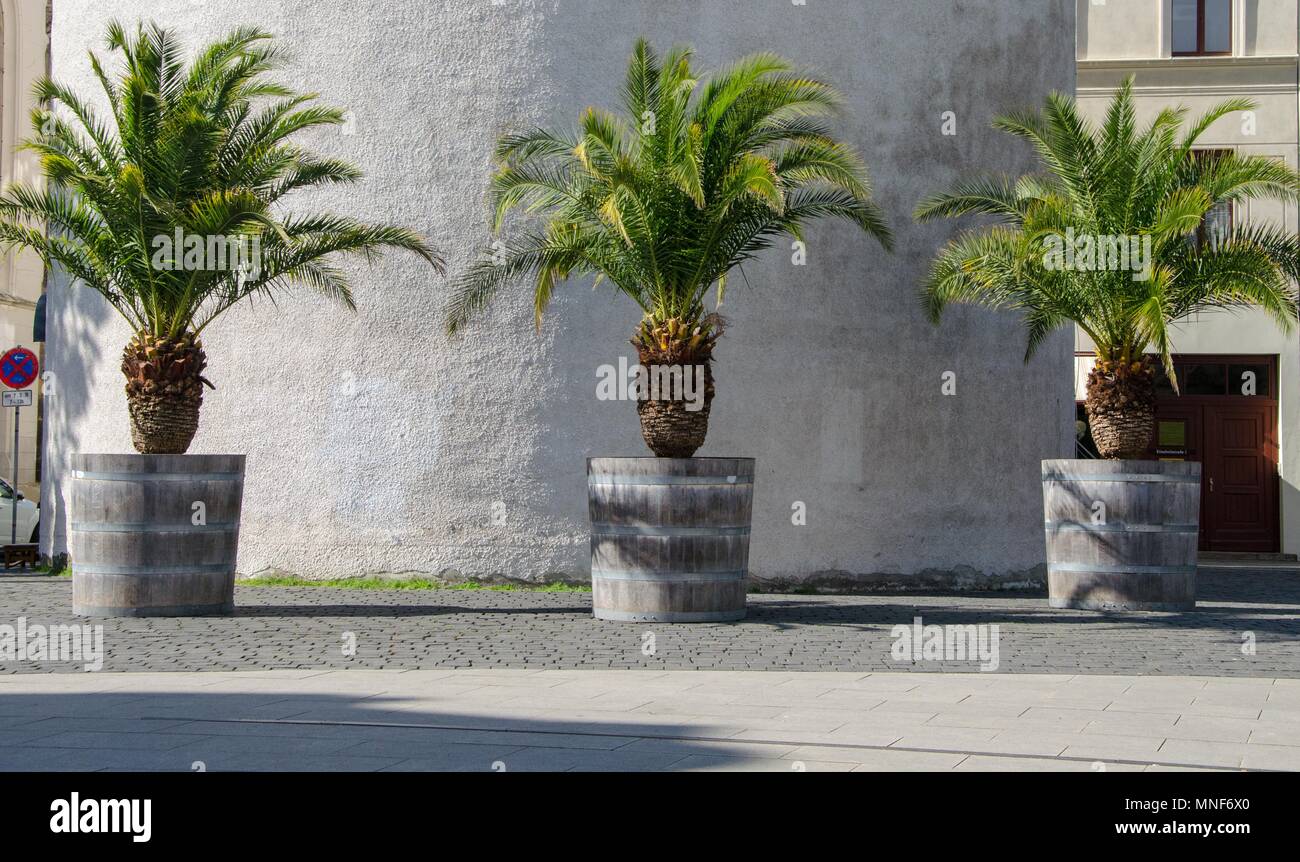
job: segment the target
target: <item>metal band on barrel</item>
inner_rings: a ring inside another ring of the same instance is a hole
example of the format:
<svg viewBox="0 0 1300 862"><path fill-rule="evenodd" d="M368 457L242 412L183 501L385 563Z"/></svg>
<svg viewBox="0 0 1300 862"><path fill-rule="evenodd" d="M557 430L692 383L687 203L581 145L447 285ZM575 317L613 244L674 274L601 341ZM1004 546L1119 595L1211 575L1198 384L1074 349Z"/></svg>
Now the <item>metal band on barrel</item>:
<svg viewBox="0 0 1300 862"><path fill-rule="evenodd" d="M667 527L628 525L592 524L592 536L634 536L667 537L748 536L751 530L750 526L690 527Z"/></svg>
<svg viewBox="0 0 1300 862"><path fill-rule="evenodd" d="M1060 563L1050 563L1048 567L1049 571L1065 574L1149 574L1153 575L1174 574L1195 574L1197 569L1196 565L1178 566L1154 566L1128 565L1122 566L1094 564Z"/></svg>
<svg viewBox="0 0 1300 862"><path fill-rule="evenodd" d="M1043 481L1100 482L1137 482L1191 484L1199 484L1201 480L1199 476L1189 476L1158 474L1107 474L1087 475L1051 473L1042 475Z"/></svg>
<svg viewBox="0 0 1300 862"><path fill-rule="evenodd" d="M1069 521L1045 521L1044 525L1046 529L1058 532L1066 531L1120 533L1174 533L1179 534L1200 532L1197 524L1135 524L1115 523L1100 525Z"/></svg>
<svg viewBox="0 0 1300 862"><path fill-rule="evenodd" d="M74 470L73 477L79 479L106 481L168 481L172 482L191 481L198 482L221 481L240 481L244 478L242 473L234 472L210 473L153 473L109 472Z"/></svg>
<svg viewBox="0 0 1300 862"><path fill-rule="evenodd" d="M612 580L650 581L664 583L725 581L744 580L748 574L743 570L700 572L625 570L600 569L592 568L592 578Z"/></svg>
<svg viewBox="0 0 1300 862"><path fill-rule="evenodd" d="M753 477L735 475L721 476L691 476L610 474L608 475L588 475L588 485L636 485L659 486L686 485L752 485Z"/></svg>

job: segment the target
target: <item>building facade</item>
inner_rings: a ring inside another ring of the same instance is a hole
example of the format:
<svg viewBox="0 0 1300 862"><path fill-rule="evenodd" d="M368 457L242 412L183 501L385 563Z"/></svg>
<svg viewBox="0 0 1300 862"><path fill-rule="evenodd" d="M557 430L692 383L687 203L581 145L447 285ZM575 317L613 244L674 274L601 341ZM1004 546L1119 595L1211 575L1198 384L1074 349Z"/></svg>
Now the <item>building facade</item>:
<svg viewBox="0 0 1300 862"><path fill-rule="evenodd" d="M701 454L758 458L750 568L759 581L833 586L1022 584L1044 578L1039 459L1069 455L1072 444L1071 335L1063 331L1025 365L1019 318L976 308L955 309L938 329L926 322L918 296L921 277L952 225L914 226L909 215L921 197L974 170L1024 171L1034 157L989 127L994 115L1074 88L1074 0L898 3L894 0L619 2L604 0L319 4L233 0L217 4L129 0L61 0L55 5L54 74L88 93L96 88L84 54L111 18L153 17L194 40L215 37L239 21L275 32L296 59L282 78L350 110L345 127L303 139L308 147L357 162L368 176L356 189L314 191L307 204L415 226L447 253L452 276L487 243L486 189L495 139L504 132L573 123L587 104L613 105L635 37L694 45L705 69L756 51L775 51L827 78L847 95L840 133L863 152L898 239L893 256L848 227L816 224L802 253L779 247L732 282L724 308L731 325L717 354L712 429ZM317 577L373 574L585 580L589 574L585 457L644 454L634 403L597 398L603 368L637 360L628 340L639 316L635 307L578 281L563 289L538 334L527 285L505 295L457 341L444 336L440 319L451 285L405 257L387 257L372 268L353 267L356 314L307 293L237 309L204 333L211 379L193 452L248 453L238 571ZM60 390L48 398L43 553L64 552L70 453L131 451L118 361L129 332L96 295L61 282L51 286L47 353Z"/></svg>
<svg viewBox="0 0 1300 862"><path fill-rule="evenodd" d="M43 0L0 0L0 184L12 181L40 182L39 160L32 154L20 151L18 144L28 136L31 110L35 107L31 92L33 84L46 73L48 57L48 4ZM38 256L28 250L6 252L0 259L0 352L19 345L40 351L33 341L33 315L44 286L44 265ZM38 443L38 406L22 410L19 421L19 490L29 498L39 500L41 488L37 469ZM0 476L12 483L14 435L14 409L0 409ZM35 395L39 398L39 383Z"/></svg>
<svg viewBox="0 0 1300 862"><path fill-rule="evenodd" d="M1203 463L1201 551L1300 554L1300 333L1283 334L1261 311L1203 314L1178 327L1174 337L1181 396L1166 387L1159 399L1152 457L1198 460ZM1100 121L1117 84L1133 76L1140 123L1168 107L1185 106L1193 118L1227 98L1244 97L1255 101L1255 110L1233 114L1214 124L1198 143L1206 151L1230 150L1277 159L1295 168L1300 150L1300 60L1296 55L1300 23L1296 0L1128 0L1106 3L1078 0L1078 97L1085 114ZM1298 229L1298 207L1271 201L1252 201L1214 211L1203 230L1211 232L1229 220L1262 221ZM1081 402L1093 346L1081 332L1076 337L1076 390Z"/></svg>

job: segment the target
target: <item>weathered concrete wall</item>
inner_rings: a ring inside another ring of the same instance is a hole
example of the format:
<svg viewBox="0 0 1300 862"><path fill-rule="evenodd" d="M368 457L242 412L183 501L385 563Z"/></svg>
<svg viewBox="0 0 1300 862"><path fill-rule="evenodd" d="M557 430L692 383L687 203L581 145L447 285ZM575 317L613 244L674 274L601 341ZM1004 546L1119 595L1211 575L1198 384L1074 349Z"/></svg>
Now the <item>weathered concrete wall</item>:
<svg viewBox="0 0 1300 862"><path fill-rule="evenodd" d="M109 18L152 14L192 38L214 36L236 22L255 22L279 34L298 58L285 79L354 111L349 128L316 136L309 144L360 163L369 176L358 190L322 193L310 201L367 218L394 219L427 231L458 269L486 238L485 189L495 137L536 124L570 123L588 103L613 104L634 36L695 45L706 67L758 50L775 50L829 78L849 95L843 133L864 151L900 239L894 257L847 228L827 224L811 232L806 267L781 249L734 281L725 307L733 325L719 352L713 426L702 455L747 455L759 459L751 569L766 580L921 584L958 579L967 584L1023 580L1043 559L1038 459L1070 455L1072 443L1071 335L1063 331L1027 366L1015 316L956 309L939 330L928 326L917 303L918 279L950 226L916 228L907 216L919 198L973 168L1022 169L1031 156L987 128L992 114L1074 88L1073 0L814 0L803 6L780 0L542 0L395 2L64 0L56 5L54 61L57 74L88 90L93 79L84 57ZM410 258L391 258L370 269L356 268L357 315L308 295L236 310L209 330L210 375L220 388L207 396L195 452L249 454L239 571L283 571L311 577L369 573L586 578L585 456L644 454L633 403L596 400L597 368L634 354L626 341L638 317L630 304L578 282L562 291L540 335L533 332L529 291L520 286L454 344L441 334L439 316L450 289ZM59 287L52 298L49 351L59 390L49 407L47 550L64 550L68 453L131 451L117 358L128 333L92 293ZM946 110L956 113L957 135L940 134ZM942 375L956 373L956 395L941 394ZM796 502L806 505L807 525L791 523Z"/></svg>

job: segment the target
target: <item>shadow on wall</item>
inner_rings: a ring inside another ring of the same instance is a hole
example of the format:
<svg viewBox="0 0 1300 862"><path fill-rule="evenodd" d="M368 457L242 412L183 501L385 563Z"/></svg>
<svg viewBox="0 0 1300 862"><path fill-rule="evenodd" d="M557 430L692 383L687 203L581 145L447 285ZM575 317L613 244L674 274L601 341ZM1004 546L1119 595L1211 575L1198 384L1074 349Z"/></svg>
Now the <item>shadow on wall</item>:
<svg viewBox="0 0 1300 862"><path fill-rule="evenodd" d="M47 300L46 369L43 375L44 423L42 438L42 490L40 551L43 562L58 567L67 560L66 489L70 480L70 455L81 450L86 415L92 410L92 384L103 357L99 334L113 311L98 295L72 284L66 274L60 271L51 275Z"/></svg>
<svg viewBox="0 0 1300 862"><path fill-rule="evenodd" d="M717 758L775 760L790 747L773 745L771 753L756 753L754 743L732 743L703 728L696 730L657 721L651 714L624 715L603 720L554 721L440 709L437 680L418 691L353 698L335 694L274 692L202 694L187 691L112 693L6 694L3 714L18 723L22 744L0 748L0 770L283 771L543 771L586 770L655 771L717 765ZM92 733L94 744L80 745Z"/></svg>

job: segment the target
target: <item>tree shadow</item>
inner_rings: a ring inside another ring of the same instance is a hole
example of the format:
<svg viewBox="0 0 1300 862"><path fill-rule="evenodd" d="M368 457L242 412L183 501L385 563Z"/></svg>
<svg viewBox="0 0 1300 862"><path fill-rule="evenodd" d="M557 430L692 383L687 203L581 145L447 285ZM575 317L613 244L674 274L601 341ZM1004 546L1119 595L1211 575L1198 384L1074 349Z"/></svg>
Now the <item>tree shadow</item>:
<svg viewBox="0 0 1300 862"><path fill-rule="evenodd" d="M1202 570L1198 575L1198 599L1195 611L1112 611L1050 608L1045 591L985 592L949 591L873 593L869 599L819 602L804 598L784 600L771 596L750 603L747 622L773 625L781 629L820 625L847 626L866 630L907 623L916 615L923 616L926 624L951 625L997 624L1040 626L1084 626L1104 622L1113 629L1182 629L1236 632L1246 629L1294 637L1300 633L1300 572L1274 573L1248 578L1213 570Z"/></svg>
<svg viewBox="0 0 1300 862"><path fill-rule="evenodd" d="M6 734L0 742L0 770L7 771L463 771L653 771L743 763L760 757L772 770L795 769L795 761L778 761L790 745L739 744L724 737L741 729L739 722L704 718L688 727L647 715L610 710L606 719L589 710L576 719L513 716L525 694L503 686L501 715L481 711L489 705L476 701L478 710L451 707L454 692L440 696L439 687L448 681L455 692L464 689L453 681L433 679L424 687L358 697L328 692L276 692L263 681L241 691L186 691L6 693L0 703Z"/></svg>
<svg viewBox="0 0 1300 862"><path fill-rule="evenodd" d="M66 494L70 492L70 461L72 454L83 451L87 431L98 431L86 419L92 412L103 412L103 405L95 404L100 373L112 373L112 368L104 368L103 329L118 318L105 300L91 289L73 283L65 272L57 268L49 274L46 314L45 370L42 374L41 485L40 553L46 561L67 554ZM124 399L118 410L125 412Z"/></svg>
<svg viewBox="0 0 1300 862"><path fill-rule="evenodd" d="M1293 569L1199 566L1198 571L1198 607L1201 601L1213 604L1255 604L1279 606L1291 606L1292 612L1300 612L1300 565Z"/></svg>

